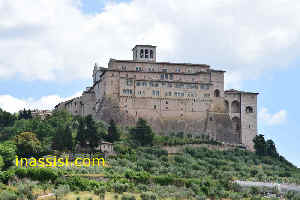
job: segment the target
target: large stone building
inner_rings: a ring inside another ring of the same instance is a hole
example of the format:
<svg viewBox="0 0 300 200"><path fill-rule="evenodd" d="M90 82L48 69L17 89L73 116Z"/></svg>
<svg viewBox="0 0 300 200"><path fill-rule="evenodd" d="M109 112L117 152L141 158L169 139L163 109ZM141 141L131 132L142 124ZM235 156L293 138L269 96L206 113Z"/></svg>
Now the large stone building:
<svg viewBox="0 0 300 200"><path fill-rule="evenodd" d="M158 62L156 60L156 47L151 45L136 45L133 49L133 60L123 60L109 59L108 68L99 67L95 64L93 74L93 87L87 87L82 96L57 105L55 109L66 109L75 115L80 115L85 116L90 114L96 119L100 119L106 121L113 119L123 126L134 125L138 118L144 118L150 123L156 132L165 134L169 132L182 131L196 135L201 134L209 135L211 138L228 143L242 144L251 150L253 146L252 141L257 132L257 97L258 93L247 92L235 90L230 90L224 91L224 75L225 71L212 69L209 65L201 64Z"/></svg>

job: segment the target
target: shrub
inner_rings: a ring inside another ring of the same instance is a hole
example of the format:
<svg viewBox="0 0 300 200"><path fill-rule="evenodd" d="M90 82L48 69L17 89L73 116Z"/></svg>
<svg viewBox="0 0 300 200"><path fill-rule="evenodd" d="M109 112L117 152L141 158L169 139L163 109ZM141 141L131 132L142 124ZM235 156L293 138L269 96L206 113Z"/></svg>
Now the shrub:
<svg viewBox="0 0 300 200"><path fill-rule="evenodd" d="M54 193L57 199L58 198L63 197L65 195L69 192L70 192L70 188L69 185L59 185L57 189L56 189Z"/></svg>
<svg viewBox="0 0 300 200"><path fill-rule="evenodd" d="M124 183L115 183L113 186L115 192L121 194L124 192L126 192L128 190L129 186L127 183L123 184Z"/></svg>
<svg viewBox="0 0 300 200"><path fill-rule="evenodd" d="M155 194L152 192L145 192L141 194L141 199L144 200L157 200L157 198L156 194Z"/></svg>
<svg viewBox="0 0 300 200"><path fill-rule="evenodd" d="M15 193L7 191L8 190L5 190L1 192L0 195L0 200L17 200L17 195Z"/></svg>
<svg viewBox="0 0 300 200"><path fill-rule="evenodd" d="M124 195L123 195L121 199L122 200L136 200L135 196L131 195L126 195L128 194Z"/></svg>

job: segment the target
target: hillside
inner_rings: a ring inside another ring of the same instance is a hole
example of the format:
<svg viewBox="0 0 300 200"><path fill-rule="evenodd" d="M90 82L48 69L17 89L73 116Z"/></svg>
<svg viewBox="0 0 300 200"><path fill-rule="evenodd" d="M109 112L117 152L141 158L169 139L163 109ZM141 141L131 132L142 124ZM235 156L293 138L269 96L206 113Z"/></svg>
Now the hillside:
<svg viewBox="0 0 300 200"><path fill-rule="evenodd" d="M108 199L140 199L145 200L168 199L262 199L266 194L266 190L259 188L253 188L243 189L233 182L236 180L300 184L300 170L277 154L275 146L269 141L265 141L261 135L257 137L256 146L256 152L252 152L239 148L227 150L212 150L205 148L187 147L176 154L169 154L161 147L167 145L200 144L221 145L205 137L192 137L183 133L173 133L166 136L156 135L147 124L147 122L140 120L135 127L122 130L114 123L106 124L102 122L95 122L88 117L83 119L74 117L62 111L45 120L33 119L29 117L27 119L10 116L5 118L13 120L3 121L0 130L2 142L0 146L0 162L2 170L0 174L1 184L0 199L35 199L39 196L49 194L48 199L55 199L54 194L59 199L76 199L89 196L94 199L103 199L103 195ZM104 139L113 142L115 154L105 159L105 167L100 166L88 167L30 167L26 168L16 167L14 163L15 155L21 156L40 157L48 154L60 157L66 156L65 152L76 151L74 146L87 141L90 147L96 139L100 141ZM299 194L291 192L283 194L288 199L299 199ZM278 192L275 187L271 193L277 194Z"/></svg>

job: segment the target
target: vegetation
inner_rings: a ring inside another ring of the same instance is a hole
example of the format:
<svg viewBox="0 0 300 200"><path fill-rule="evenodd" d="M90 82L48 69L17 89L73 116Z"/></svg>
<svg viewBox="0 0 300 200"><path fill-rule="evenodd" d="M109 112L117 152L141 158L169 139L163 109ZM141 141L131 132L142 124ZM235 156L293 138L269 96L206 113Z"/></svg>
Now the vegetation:
<svg viewBox="0 0 300 200"><path fill-rule="evenodd" d="M75 117L64 111L56 112L45 120L29 117L29 111L22 111L16 115L0 110L0 170L0 199L35 199L41 195L53 193L53 199L95 199L154 200L163 199L167 200L178 199L263 199L267 191L257 188L242 189L232 181L237 180L261 181L283 183L293 183L300 184L300 170L279 155L272 140L265 140L264 135L258 135L254 140L255 153L239 148L221 151L200 147L196 148L188 146L179 154L171 155L161 147L164 146L190 144L203 144L220 145L220 143L212 140L204 135L195 136L181 132L173 133L155 134L145 120L139 119L136 126L122 129L112 120L108 123L93 120L91 116L83 117ZM102 140L113 142L116 155L106 158L107 167L71 167L31 168L15 167L14 162L16 155L20 157L39 157L50 154L61 156L66 152L74 152L76 146L84 146L94 150ZM285 193L286 199L299 199L299 194L295 192ZM274 194L279 192L274 190Z"/></svg>

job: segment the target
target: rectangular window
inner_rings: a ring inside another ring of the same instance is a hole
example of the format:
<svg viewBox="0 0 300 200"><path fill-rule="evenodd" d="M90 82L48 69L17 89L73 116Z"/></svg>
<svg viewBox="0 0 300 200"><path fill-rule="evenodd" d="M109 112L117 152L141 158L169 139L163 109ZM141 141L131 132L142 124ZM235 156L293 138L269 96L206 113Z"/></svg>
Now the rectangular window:
<svg viewBox="0 0 300 200"><path fill-rule="evenodd" d="M147 82L145 81L143 81L142 84L143 86L147 86Z"/></svg>
<svg viewBox="0 0 300 200"><path fill-rule="evenodd" d="M126 86L131 86L133 82L131 79L128 79L126 83L128 85Z"/></svg>
<svg viewBox="0 0 300 200"><path fill-rule="evenodd" d="M148 49L145 49L145 58L148 58Z"/></svg>
<svg viewBox="0 0 300 200"><path fill-rule="evenodd" d="M176 72L179 73L180 72L180 68L176 68Z"/></svg>
<svg viewBox="0 0 300 200"><path fill-rule="evenodd" d="M140 86L141 84L140 80L139 82L138 80L136 83L136 86Z"/></svg>
<svg viewBox="0 0 300 200"><path fill-rule="evenodd" d="M173 80L173 74L170 74L170 80Z"/></svg>
<svg viewBox="0 0 300 200"><path fill-rule="evenodd" d="M172 88L172 83L168 83L168 87L171 88Z"/></svg>
<svg viewBox="0 0 300 200"><path fill-rule="evenodd" d="M164 79L164 74L160 74L160 79L164 80L162 79Z"/></svg>
<svg viewBox="0 0 300 200"><path fill-rule="evenodd" d="M168 72L168 69L164 68L163 70L162 68L162 72Z"/></svg>
<svg viewBox="0 0 300 200"><path fill-rule="evenodd" d="M161 83L163 87L167 84L164 82Z"/></svg>
<svg viewBox="0 0 300 200"><path fill-rule="evenodd" d="M168 74L165 74L165 79L168 79Z"/></svg>

